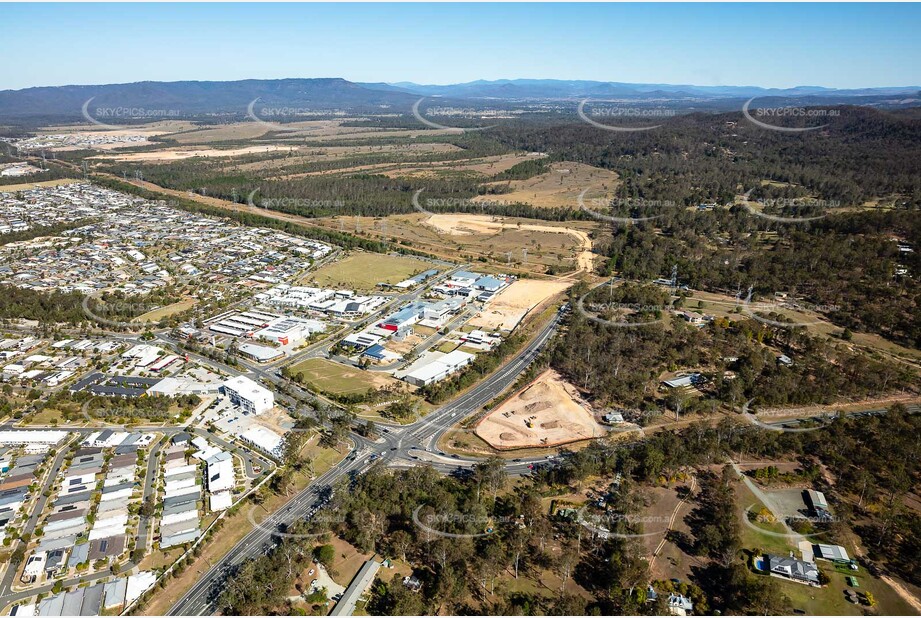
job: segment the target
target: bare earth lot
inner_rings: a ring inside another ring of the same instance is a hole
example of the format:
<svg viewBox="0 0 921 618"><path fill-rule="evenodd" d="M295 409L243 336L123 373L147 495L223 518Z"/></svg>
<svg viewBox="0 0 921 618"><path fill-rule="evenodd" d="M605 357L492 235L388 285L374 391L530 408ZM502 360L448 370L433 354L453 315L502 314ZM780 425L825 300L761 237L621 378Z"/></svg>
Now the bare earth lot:
<svg viewBox="0 0 921 618"><path fill-rule="evenodd" d="M529 448L564 444L604 436L605 429L595 421L591 413L575 401L570 391L572 387L567 384L554 372L548 371L520 392L485 417L476 428L475 433L493 447L499 449Z"/></svg>
<svg viewBox="0 0 921 618"><path fill-rule="evenodd" d="M520 279L501 292L488 304L484 310L470 321L470 325L487 330L500 330L509 331L513 330L529 310L569 288L573 283L572 281Z"/></svg>

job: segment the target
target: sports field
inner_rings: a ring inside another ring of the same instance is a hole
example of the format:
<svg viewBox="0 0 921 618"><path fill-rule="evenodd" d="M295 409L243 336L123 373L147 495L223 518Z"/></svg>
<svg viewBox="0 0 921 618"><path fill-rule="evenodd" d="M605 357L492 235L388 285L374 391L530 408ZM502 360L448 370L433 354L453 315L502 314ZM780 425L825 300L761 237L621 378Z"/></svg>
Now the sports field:
<svg viewBox="0 0 921 618"><path fill-rule="evenodd" d="M435 268L430 263L409 257L369 253L354 253L334 263L325 266L310 274L301 282L320 287L336 287L367 291L374 290L378 283L395 284L423 271Z"/></svg>

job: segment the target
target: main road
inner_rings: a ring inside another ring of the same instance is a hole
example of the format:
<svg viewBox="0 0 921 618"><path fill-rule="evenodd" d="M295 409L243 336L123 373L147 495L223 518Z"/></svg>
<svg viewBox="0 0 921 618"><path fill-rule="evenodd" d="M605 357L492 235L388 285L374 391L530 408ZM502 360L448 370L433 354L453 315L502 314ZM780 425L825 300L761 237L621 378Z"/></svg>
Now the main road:
<svg viewBox="0 0 921 618"><path fill-rule="evenodd" d="M412 424L399 427L390 427L375 441L352 437L356 444L353 454L316 479L284 506L258 525L205 573L191 589L173 604L168 615L201 615L213 613L224 581L239 565L270 550L275 541L272 537L282 534L285 528L298 521L307 519L326 503L326 492L342 479L366 469L376 460L381 465L399 465L408 460L420 460L442 472L450 472L460 467L469 467L478 461L470 458L453 458L437 452L436 442L451 426L482 407L515 383L557 329L561 316L558 312L522 350L491 375L451 402ZM526 473L529 465L538 460L523 460L509 463L508 470L511 474Z"/></svg>

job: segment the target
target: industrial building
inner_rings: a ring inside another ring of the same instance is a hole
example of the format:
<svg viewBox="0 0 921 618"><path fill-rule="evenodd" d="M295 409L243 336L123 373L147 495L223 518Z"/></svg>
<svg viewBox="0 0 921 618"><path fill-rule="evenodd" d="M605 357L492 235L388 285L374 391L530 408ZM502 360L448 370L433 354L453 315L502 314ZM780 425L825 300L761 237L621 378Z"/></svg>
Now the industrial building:
<svg viewBox="0 0 921 618"><path fill-rule="evenodd" d="M403 377L406 382L421 387L442 380L472 362L475 355L456 350L439 356L434 360L412 370Z"/></svg>

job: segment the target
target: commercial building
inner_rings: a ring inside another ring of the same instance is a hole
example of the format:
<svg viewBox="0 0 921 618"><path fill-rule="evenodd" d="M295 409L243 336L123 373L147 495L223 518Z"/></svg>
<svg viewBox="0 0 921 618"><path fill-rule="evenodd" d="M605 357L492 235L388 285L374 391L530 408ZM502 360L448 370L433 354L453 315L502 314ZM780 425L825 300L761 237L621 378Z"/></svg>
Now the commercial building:
<svg viewBox="0 0 921 618"><path fill-rule="evenodd" d="M239 406L246 412L253 414L259 414L271 409L274 405L274 396L272 392L245 376L237 376L224 382L222 387L225 393L235 405Z"/></svg>
<svg viewBox="0 0 921 618"><path fill-rule="evenodd" d="M247 430L239 436L243 441L258 448L264 452L277 457L281 456L284 442L283 438L277 434L267 429L255 425Z"/></svg>
<svg viewBox="0 0 921 618"><path fill-rule="evenodd" d="M475 355L457 350L440 356L433 361L423 365L411 371L404 376L405 381L420 387L442 380L472 362Z"/></svg>
<svg viewBox="0 0 921 618"><path fill-rule="evenodd" d="M323 332L326 328L325 324L316 320L293 317L287 317L272 323L267 327L254 333L254 337L283 345L294 345L310 337L314 333Z"/></svg>
<svg viewBox="0 0 921 618"><path fill-rule="evenodd" d="M244 356L258 362L268 362L283 357L284 353L281 349L264 346L248 343L243 343L238 345L238 351Z"/></svg>

